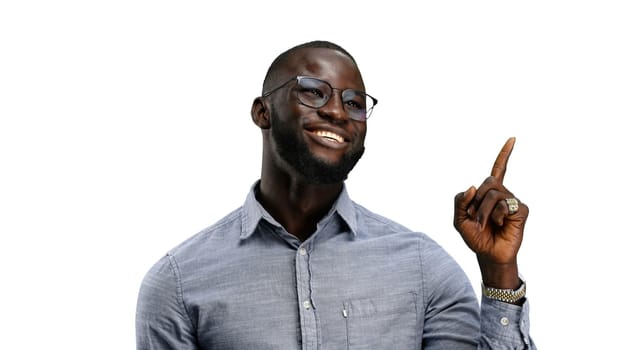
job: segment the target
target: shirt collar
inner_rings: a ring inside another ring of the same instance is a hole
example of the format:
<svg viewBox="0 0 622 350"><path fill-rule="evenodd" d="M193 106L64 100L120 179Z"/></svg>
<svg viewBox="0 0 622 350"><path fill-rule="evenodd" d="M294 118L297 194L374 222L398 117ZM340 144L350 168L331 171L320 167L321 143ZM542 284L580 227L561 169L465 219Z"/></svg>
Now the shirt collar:
<svg viewBox="0 0 622 350"><path fill-rule="evenodd" d="M249 192L242 208L241 223L241 231L240 238L245 239L251 236L256 230L259 223L262 219L277 227L282 227L265 209L257 200L255 194L255 190L259 183L257 180L252 186ZM331 216L336 212L343 219L350 229L351 233L356 236L358 228L356 218L356 213L353 202L351 200L344 185L343 189L330 211L328 212L327 217Z"/></svg>

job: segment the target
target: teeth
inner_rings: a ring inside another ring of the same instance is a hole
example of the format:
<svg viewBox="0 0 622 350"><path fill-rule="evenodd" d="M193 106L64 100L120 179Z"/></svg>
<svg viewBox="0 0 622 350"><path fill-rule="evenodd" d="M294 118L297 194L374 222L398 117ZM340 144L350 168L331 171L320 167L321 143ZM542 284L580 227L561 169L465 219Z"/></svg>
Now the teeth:
<svg viewBox="0 0 622 350"><path fill-rule="evenodd" d="M340 143L344 142L344 138L339 135L332 132L320 130L316 131L315 130L315 134L321 137L329 139L336 142Z"/></svg>

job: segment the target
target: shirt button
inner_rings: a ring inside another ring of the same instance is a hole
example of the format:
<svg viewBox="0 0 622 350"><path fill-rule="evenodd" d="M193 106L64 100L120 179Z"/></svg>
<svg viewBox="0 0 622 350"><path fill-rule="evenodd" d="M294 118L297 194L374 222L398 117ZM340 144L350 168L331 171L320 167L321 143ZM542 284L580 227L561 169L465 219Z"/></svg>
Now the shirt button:
<svg viewBox="0 0 622 350"><path fill-rule="evenodd" d="M300 255L305 256L307 254L307 250L303 247L302 249L301 247L299 251Z"/></svg>
<svg viewBox="0 0 622 350"><path fill-rule="evenodd" d="M309 309L311 308L311 304L310 301L306 300L303 303L303 307L308 310Z"/></svg>
<svg viewBox="0 0 622 350"><path fill-rule="evenodd" d="M509 323L509 319L507 317L503 317L500 319L500 323L504 326L507 326Z"/></svg>

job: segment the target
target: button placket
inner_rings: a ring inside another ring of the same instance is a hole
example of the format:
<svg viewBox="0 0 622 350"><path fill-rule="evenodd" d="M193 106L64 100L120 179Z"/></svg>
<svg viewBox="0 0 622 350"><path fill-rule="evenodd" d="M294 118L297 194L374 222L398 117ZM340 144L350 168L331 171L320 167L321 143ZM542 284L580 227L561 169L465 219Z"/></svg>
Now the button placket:
<svg viewBox="0 0 622 350"><path fill-rule="evenodd" d="M306 247L301 245L298 249L298 255L296 259L300 266L304 271L302 275L305 275L304 280L305 284L303 290L303 294L299 297L303 299L302 306L305 310L309 310L313 307L310 297L310 285L309 281L310 277L309 270L309 265L308 252Z"/></svg>
<svg viewBox="0 0 622 350"><path fill-rule="evenodd" d="M313 302L311 298L310 272L309 259L309 253L308 246L300 245L296 253L295 259L297 278L297 286L300 318L301 334L303 345L303 349L315 349L317 345L318 335L317 322Z"/></svg>

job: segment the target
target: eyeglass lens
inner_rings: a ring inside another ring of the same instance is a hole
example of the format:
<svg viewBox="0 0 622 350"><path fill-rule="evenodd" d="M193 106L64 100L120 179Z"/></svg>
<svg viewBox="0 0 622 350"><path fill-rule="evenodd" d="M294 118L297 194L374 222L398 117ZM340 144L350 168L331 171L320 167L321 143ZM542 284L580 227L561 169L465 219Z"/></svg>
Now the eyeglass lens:
<svg viewBox="0 0 622 350"><path fill-rule="evenodd" d="M319 108L325 105L332 98L333 88L326 82L318 79L306 77L302 77L298 79L297 96L301 103L310 107ZM373 99L362 91L350 89L341 90L341 96L344 109L352 119L363 121L367 119L374 105Z"/></svg>

